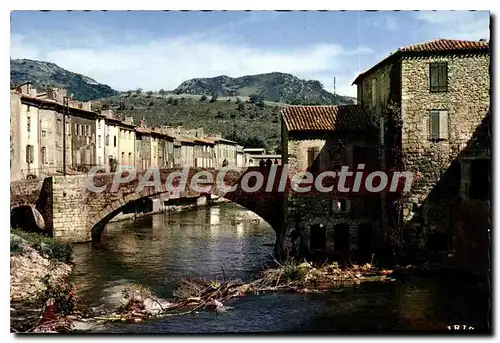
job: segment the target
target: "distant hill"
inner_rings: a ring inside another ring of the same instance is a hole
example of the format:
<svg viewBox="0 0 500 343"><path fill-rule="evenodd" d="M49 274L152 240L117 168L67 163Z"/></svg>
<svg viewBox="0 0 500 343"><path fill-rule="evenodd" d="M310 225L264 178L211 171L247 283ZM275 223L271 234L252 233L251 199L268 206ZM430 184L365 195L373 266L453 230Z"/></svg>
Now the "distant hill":
<svg viewBox="0 0 500 343"><path fill-rule="evenodd" d="M332 94L324 89L323 85L319 81L313 80L302 80L290 74L274 72L270 73L244 76L236 78L232 78L225 75L211 78L198 78L187 80L177 87L173 92L177 94L203 94L209 96L215 95L225 97L237 96L248 97L253 94L267 101L278 102L295 105L301 104L306 105L354 104L354 98L346 96Z"/></svg>
<svg viewBox="0 0 500 343"><path fill-rule="evenodd" d="M74 97L79 100L84 101L115 95L119 93L110 87L100 83L89 77L66 70L53 63L26 59L11 59L11 70L10 77L11 87L29 81L33 83L34 87L41 91L50 86L54 86L67 88L69 93L73 93Z"/></svg>

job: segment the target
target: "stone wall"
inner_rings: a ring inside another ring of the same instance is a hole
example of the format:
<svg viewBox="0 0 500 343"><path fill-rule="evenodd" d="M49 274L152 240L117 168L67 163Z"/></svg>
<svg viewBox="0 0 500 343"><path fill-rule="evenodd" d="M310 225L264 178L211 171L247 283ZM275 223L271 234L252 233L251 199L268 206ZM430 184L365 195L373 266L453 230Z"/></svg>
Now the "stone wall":
<svg viewBox="0 0 500 343"><path fill-rule="evenodd" d="M446 205L452 197L456 196L460 181L460 169L457 159L466 147L489 110L490 102L490 57L486 54L478 55L450 55L413 58L409 57L402 60L402 100L401 107L403 123L402 132L402 156L406 168L414 173L416 179L413 184L412 191L404 205L404 221L411 221L418 227L426 228L430 227L440 231L450 232L450 208ZM429 140L429 110L448 110L448 139L436 142ZM448 62L448 92L430 93L429 62ZM435 197L431 196L431 192L438 193Z"/></svg>
<svg viewBox="0 0 500 343"><path fill-rule="evenodd" d="M349 228L351 249L357 249L357 236L358 226L363 223L371 225L375 236L380 234L378 222L379 212L379 196L355 197L349 196L350 209L346 212L338 212L334 210L334 202L347 196L328 194L320 195L314 194L299 195L293 192L288 195L285 203L286 213L285 224L288 237L295 230L302 233L301 239L302 251L308 251L310 246L311 226L320 224L326 227L326 253L332 253L335 247L334 234L336 225L345 223ZM285 136L288 144L286 148L289 167L289 178L291 179L295 172L310 170L312 166L308 166L308 149L316 147L320 149L319 153L313 164L318 171L337 170L342 166L348 166L353 167L353 158L352 153L354 146L367 147L372 150L370 156L376 158L366 161L366 170L374 169L378 164L377 151L374 142L376 138L376 134L356 133L343 134L339 133L292 133Z"/></svg>
<svg viewBox="0 0 500 343"><path fill-rule="evenodd" d="M40 194L44 180L42 179L34 179L32 180L22 180L14 181L10 183L10 191L11 195L10 200L10 205L11 209L15 207L26 205L32 205L36 203L40 196Z"/></svg>
<svg viewBox="0 0 500 343"><path fill-rule="evenodd" d="M145 174L139 172L134 179L127 183L121 184L117 191L111 189L115 174L98 174L93 178L94 186L104 188L103 192L97 193L87 188L88 175L60 176L52 177L52 226L54 236L62 241L69 242L84 242L99 238L105 224L123 209L126 204L142 198L163 194L164 200L182 198L197 198L204 194L191 189L188 185L185 191L170 191L164 188L167 178L172 172L182 171L182 169L168 169L160 171L162 190L157 190L153 187L145 187L141 190L136 189ZM235 192L226 193L215 184L210 193L222 196L251 210L268 222L276 230L282 230L282 213L283 193L270 192L265 194L263 186L262 192L248 194L238 188ZM258 170L258 168L248 170L238 171L229 171L225 174L224 181L227 186L238 184L245 173ZM190 168L187 180L189 186L193 175L202 169ZM281 177L276 177L272 189L276 189ZM218 171L212 170L214 182ZM277 171L277 175L281 175L281 171Z"/></svg>

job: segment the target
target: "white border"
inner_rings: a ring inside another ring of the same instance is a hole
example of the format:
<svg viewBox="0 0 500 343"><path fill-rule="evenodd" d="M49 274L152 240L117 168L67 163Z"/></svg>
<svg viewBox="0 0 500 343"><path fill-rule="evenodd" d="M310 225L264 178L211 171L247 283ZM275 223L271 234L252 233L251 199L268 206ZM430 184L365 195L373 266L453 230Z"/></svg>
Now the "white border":
<svg viewBox="0 0 500 343"><path fill-rule="evenodd" d="M431 10L443 9L470 10L472 5L477 10L491 10L494 15L498 2L479 0L472 2L421 0L417 2L395 1L350 1L336 2L329 0L311 0L292 3L291 1L272 2L268 0L255 0L247 2L225 1L214 0L210 1L192 1L170 2L122 1L89 0L78 3L67 1L39 1L25 0L18 2L11 2L3 1L0 6L2 7L1 30L3 38L5 61L1 68L2 78L6 82L10 68L7 62L10 57L10 11L14 9L19 10L40 10L89 9L100 10L105 9L112 10L125 9L129 10L152 9L160 10L169 9L205 9L256 10L291 9L353 10L382 9L391 10L395 9L406 10L424 9ZM0 145L5 152L0 155L4 162L4 168L0 169L6 186L1 196L1 201L5 204L0 207L4 213L4 218L9 218L8 205L10 203L7 183L10 177L7 146L9 138L7 120L10 104L6 87L0 94L4 110L3 115L4 122L0 129L5 132L0 137L2 141ZM4 274L2 288L4 294L1 298L5 316L4 318L8 318L7 310L9 305L9 286L8 265L5 261L0 265ZM2 232L5 236L2 240L4 247L2 251L6 260L10 248L8 232L10 227L6 227ZM2 335L10 341L14 339L14 335L10 334L9 325L6 319L3 319L4 326L1 331ZM252 338L252 339L275 341L284 339L276 336ZM492 326L498 328L498 316L493 316L494 322ZM498 203L494 202L495 209L491 213L500 213L497 209ZM101 337L80 338L77 339L86 339L101 340ZM438 338L421 337L427 341L436 340ZM499 120L494 120L494 132L497 128ZM498 234L493 234L498 249ZM142 338L127 337L132 340L138 341ZM219 340L219 337L211 337L207 339ZM331 340L331 337L322 337L323 340ZM495 194L498 194L497 184L495 184ZM498 56L498 52L494 50L494 57ZM345 339L337 336L336 341ZM178 340L173 337L168 337L169 340ZM494 170L499 170L495 162ZM231 339L241 339L241 337L231 337ZM498 149L496 140L494 150ZM302 337L296 337L303 340L308 338ZM165 340L163 336L157 339ZM497 90L495 86L495 100ZM499 298L497 293L495 298ZM35 339L40 337L35 335Z"/></svg>

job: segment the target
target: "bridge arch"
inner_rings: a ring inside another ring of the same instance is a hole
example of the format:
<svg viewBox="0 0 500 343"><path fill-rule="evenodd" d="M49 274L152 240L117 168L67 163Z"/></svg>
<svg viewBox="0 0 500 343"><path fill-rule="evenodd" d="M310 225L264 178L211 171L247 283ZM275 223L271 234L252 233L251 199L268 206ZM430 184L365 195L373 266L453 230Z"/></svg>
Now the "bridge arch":
<svg viewBox="0 0 500 343"><path fill-rule="evenodd" d="M105 226L110 220L122 211L124 207L141 199L147 198L167 193L170 199L175 199L181 196L167 189L162 184L162 190L158 191L152 186L143 188L139 191L136 190L137 183L132 182L132 184L120 189L117 194L113 195L106 191L100 194L94 193L91 197L93 201L87 201L94 208L92 215L88 217L87 225L87 229L90 234L92 241L99 241ZM212 187L210 193L203 193L187 191L184 197L196 198L203 195L214 195L225 198L235 203L256 214L269 224L277 234L277 238L283 236L278 234L283 225L283 198L273 193L256 192L251 194L241 191L240 186L235 192L227 192L223 191L217 187ZM239 183L245 174L254 171L259 168L247 168L241 172L230 174L225 180L226 186L232 186ZM215 174L218 170L210 170Z"/></svg>

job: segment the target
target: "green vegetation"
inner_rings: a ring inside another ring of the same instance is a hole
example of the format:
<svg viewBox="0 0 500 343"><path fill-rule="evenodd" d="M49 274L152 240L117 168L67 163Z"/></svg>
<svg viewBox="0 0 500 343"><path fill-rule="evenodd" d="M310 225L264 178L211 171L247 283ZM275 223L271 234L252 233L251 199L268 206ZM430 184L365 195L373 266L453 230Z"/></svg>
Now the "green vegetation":
<svg viewBox="0 0 500 343"><path fill-rule="evenodd" d="M104 97L116 94L118 92L106 85L101 84L94 80L86 76L71 72L60 67L53 63L24 59L11 59L11 70L10 79L11 85L18 85L28 81L32 82L34 87L40 92L45 91L49 86L64 87L68 89L68 94L73 94L76 99L83 101Z"/></svg>
<svg viewBox="0 0 500 343"><path fill-rule="evenodd" d="M353 103L353 99L349 97L340 95L335 96L331 93L325 90L322 84L316 80L302 80L290 74L276 72L263 74L242 76L237 78L232 78L225 75L211 78L198 78L187 80L177 87L173 92L177 94L200 94L223 97L232 97L237 96L246 97L250 97L250 102L257 104L267 101L277 102L289 104L316 104L320 105L333 104L349 104Z"/></svg>
<svg viewBox="0 0 500 343"><path fill-rule="evenodd" d="M22 238L32 245L36 250L52 259L65 263L71 262L72 254L73 250L73 246L69 244L59 242L54 238L43 235L36 233L31 233L23 231L19 229L12 229L10 232ZM11 254L20 253L22 248L17 242L13 243L11 240Z"/></svg>

